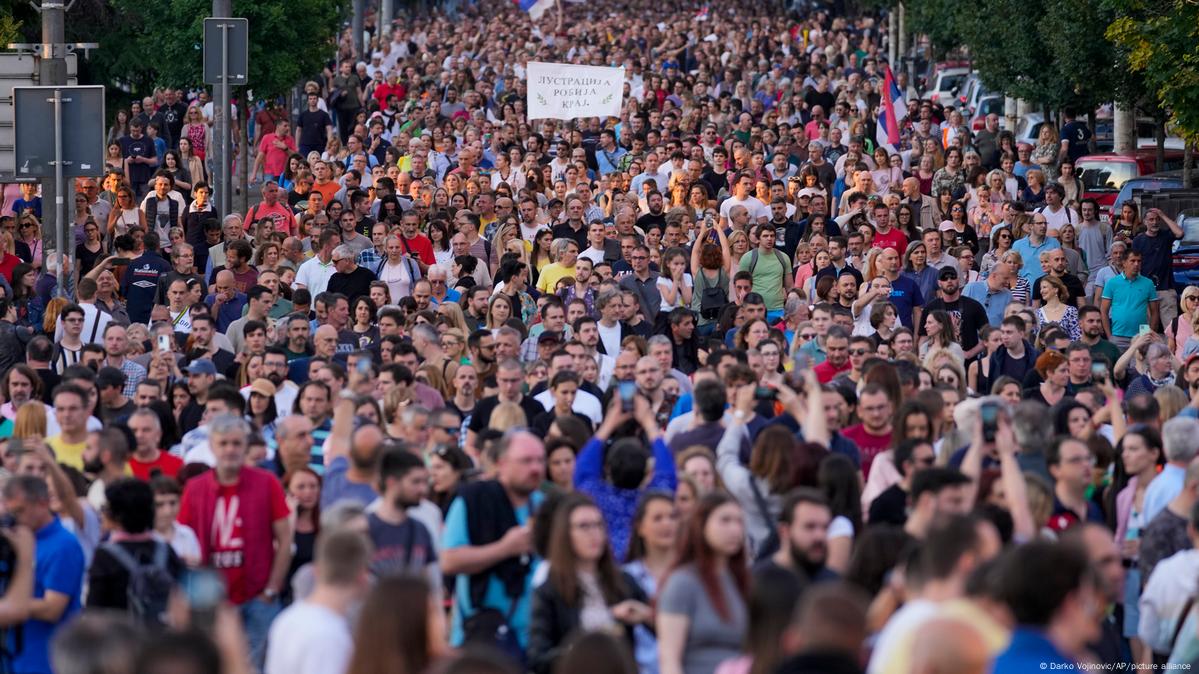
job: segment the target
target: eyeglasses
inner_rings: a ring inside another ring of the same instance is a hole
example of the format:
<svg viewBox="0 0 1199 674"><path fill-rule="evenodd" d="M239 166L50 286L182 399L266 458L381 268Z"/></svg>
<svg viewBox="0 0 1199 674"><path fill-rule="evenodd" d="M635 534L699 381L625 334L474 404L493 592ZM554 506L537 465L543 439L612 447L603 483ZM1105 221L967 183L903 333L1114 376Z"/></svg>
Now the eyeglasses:
<svg viewBox="0 0 1199 674"><path fill-rule="evenodd" d="M866 349L850 349L848 353L852 356L861 356L868 355L869 351Z"/></svg>
<svg viewBox="0 0 1199 674"><path fill-rule="evenodd" d="M800 336L801 339L806 340L810 340L816 338L816 334L814 333L802 333Z"/></svg>
<svg viewBox="0 0 1199 674"><path fill-rule="evenodd" d="M459 426L449 426L447 427L440 427L440 431L441 430L448 434L455 435L459 434L460 430Z"/></svg>

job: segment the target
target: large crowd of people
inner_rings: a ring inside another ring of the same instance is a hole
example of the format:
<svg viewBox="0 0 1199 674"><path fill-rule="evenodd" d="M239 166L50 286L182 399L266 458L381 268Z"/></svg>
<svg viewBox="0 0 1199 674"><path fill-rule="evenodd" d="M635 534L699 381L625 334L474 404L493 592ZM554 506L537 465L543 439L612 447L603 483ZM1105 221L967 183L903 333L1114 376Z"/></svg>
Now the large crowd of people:
<svg viewBox="0 0 1199 674"><path fill-rule="evenodd" d="M335 59L306 85L298 113L268 102L241 114L251 143L240 152L256 195L246 213L215 212L211 94L165 87L113 115L104 174L76 180L69 269L42 246L43 204L34 184L2 185L0 225L0 451L5 519L0 520L0 669L25 674L204 672L287 674L482 672L693 674L1010 673L1081 667L1188 666L1199 656L1199 289L1175 287L1170 247L1183 231L1166 213L1128 203L1110 215L1084 194L1073 163L1089 151L1091 131L1072 112L1028 146L988 115L979 130L896 72L905 110L897 144L879 144L875 130L886 75L885 17L845 17L716 2L699 10L679 3L568 4L561 30L538 29L514 4L496 1L368 26L367 54L353 55L344 36ZM524 64L531 60L624 66L627 82L619 119L528 120Z"/></svg>

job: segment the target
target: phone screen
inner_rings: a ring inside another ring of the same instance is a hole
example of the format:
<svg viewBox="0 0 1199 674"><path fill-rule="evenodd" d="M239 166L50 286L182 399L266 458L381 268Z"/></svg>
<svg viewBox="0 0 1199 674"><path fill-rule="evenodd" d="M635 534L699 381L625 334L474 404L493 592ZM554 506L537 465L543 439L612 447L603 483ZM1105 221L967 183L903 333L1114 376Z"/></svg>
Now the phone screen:
<svg viewBox="0 0 1199 674"><path fill-rule="evenodd" d="M980 417L982 424L982 431L984 442L994 442L998 426L998 415L999 409L997 404L993 403L984 403L980 408Z"/></svg>
<svg viewBox="0 0 1199 674"><path fill-rule="evenodd" d="M630 413L633 409L633 401L636 391L636 386L635 382L629 381L625 382L623 381L619 383L619 394L621 398L622 410Z"/></svg>

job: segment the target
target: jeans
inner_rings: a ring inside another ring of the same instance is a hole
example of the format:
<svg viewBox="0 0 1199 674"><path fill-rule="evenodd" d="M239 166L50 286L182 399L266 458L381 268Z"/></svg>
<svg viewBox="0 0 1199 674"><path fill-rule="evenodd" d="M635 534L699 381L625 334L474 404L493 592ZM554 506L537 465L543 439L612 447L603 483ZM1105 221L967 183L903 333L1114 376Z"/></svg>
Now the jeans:
<svg viewBox="0 0 1199 674"><path fill-rule="evenodd" d="M239 606L239 608L249 648L251 663L257 672L264 669L268 634L271 624L282 609L280 600L265 601L259 596Z"/></svg>

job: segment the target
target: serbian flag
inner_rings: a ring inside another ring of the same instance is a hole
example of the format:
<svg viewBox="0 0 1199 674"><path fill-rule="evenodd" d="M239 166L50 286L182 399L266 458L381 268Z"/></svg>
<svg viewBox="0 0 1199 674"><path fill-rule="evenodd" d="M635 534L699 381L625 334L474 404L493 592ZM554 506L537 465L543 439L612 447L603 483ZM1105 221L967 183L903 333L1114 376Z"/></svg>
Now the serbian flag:
<svg viewBox="0 0 1199 674"><path fill-rule="evenodd" d="M879 112L876 129L876 141L881 146L889 146L893 148L897 145L900 139L900 124L907 116L907 107L903 99L902 93L895 83L889 66L885 66L885 76L882 97L882 105Z"/></svg>
<svg viewBox="0 0 1199 674"><path fill-rule="evenodd" d="M710 9L709 5L705 5L695 14L694 19L696 21L707 21L709 17Z"/></svg>
<svg viewBox="0 0 1199 674"><path fill-rule="evenodd" d="M546 11L555 5L555 0L514 0L519 6L521 10L527 12L534 21L538 21Z"/></svg>

